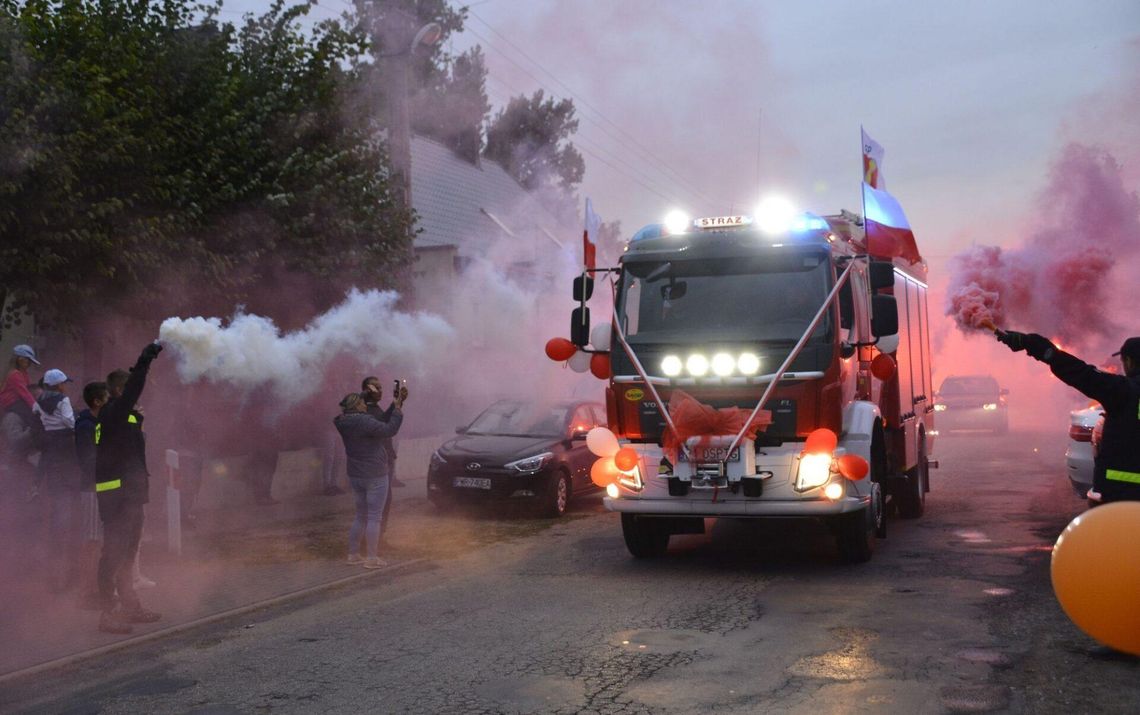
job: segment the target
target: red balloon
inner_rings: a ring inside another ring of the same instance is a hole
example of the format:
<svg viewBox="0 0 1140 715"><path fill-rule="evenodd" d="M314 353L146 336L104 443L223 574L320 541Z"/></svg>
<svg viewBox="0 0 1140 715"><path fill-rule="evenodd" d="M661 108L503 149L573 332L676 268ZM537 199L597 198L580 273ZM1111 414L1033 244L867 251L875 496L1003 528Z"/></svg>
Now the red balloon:
<svg viewBox="0 0 1140 715"><path fill-rule="evenodd" d="M846 478L853 481L857 481L866 477L869 471L869 465L867 461L859 455L853 454L844 454L837 458L839 473Z"/></svg>
<svg viewBox="0 0 1140 715"><path fill-rule="evenodd" d="M603 380L607 380L612 376L610 360L610 355L607 351L602 353L594 353L591 357L590 366L590 370L593 375L599 379Z"/></svg>
<svg viewBox="0 0 1140 715"><path fill-rule="evenodd" d="M554 361L559 362L567 360L577 352L577 348L570 340L563 338L552 338L546 343L545 350L547 356Z"/></svg>
<svg viewBox="0 0 1140 715"><path fill-rule="evenodd" d="M874 377L884 382L890 380L894 375L896 371L896 362L889 354L881 353L872 360L870 369Z"/></svg>
<svg viewBox="0 0 1140 715"><path fill-rule="evenodd" d="M620 478L621 474L616 465L613 457L606 457L597 459L591 469L591 479L593 483L599 487L604 488L610 484L615 482Z"/></svg>
<svg viewBox="0 0 1140 715"><path fill-rule="evenodd" d="M614 456L614 461L617 468L624 472L628 472L634 469L637 465L639 461L639 455L635 449L627 446L620 449Z"/></svg>
<svg viewBox="0 0 1140 715"><path fill-rule="evenodd" d="M809 453L833 453L838 443L837 435L832 430L825 428L819 428L809 434L805 443L804 452Z"/></svg>

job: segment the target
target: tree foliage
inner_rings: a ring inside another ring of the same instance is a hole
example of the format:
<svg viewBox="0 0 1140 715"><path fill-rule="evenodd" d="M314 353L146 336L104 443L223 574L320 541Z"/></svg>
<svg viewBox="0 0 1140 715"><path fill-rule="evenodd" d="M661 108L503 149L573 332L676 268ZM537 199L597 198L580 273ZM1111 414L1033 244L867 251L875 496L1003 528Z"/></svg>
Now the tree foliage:
<svg viewBox="0 0 1140 715"><path fill-rule="evenodd" d="M247 17L240 26L217 22L218 6L202 7L185 0L0 0L0 284L7 293L10 320L20 308L30 307L40 321L63 328L75 326L85 311L114 309L139 314L178 309L180 295L210 296L226 306L249 297L275 275L297 273L322 278L340 276L339 289L351 282L375 286L409 259L409 214L393 203L388 192L385 151L367 127L345 122L340 102L360 79L360 58L368 52L368 37L335 21L325 21L304 32L297 21L312 5L287 8L278 0L261 17Z"/></svg>
<svg viewBox="0 0 1140 715"><path fill-rule="evenodd" d="M529 97L521 96L512 98L506 107L500 110L488 126L485 155L498 162L529 191L555 185L566 194L572 194L584 175L585 166L582 156L569 140L578 127L572 100L545 98L543 90L539 90Z"/></svg>

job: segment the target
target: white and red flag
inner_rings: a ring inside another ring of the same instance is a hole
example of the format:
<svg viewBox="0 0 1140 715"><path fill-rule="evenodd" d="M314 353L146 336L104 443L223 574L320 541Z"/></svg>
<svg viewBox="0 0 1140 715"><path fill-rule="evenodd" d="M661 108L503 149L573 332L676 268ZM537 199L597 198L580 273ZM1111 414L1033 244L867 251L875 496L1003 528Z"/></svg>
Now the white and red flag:
<svg viewBox="0 0 1140 715"><path fill-rule="evenodd" d="M600 216L594 212L591 199L586 198L585 203L584 231L583 236L583 246L584 266L587 270L596 268L596 249L602 222Z"/></svg>
<svg viewBox="0 0 1140 715"><path fill-rule="evenodd" d="M864 182L862 186L864 210L864 226L866 237L866 248L869 254L883 258L903 257L912 264L920 262L922 258L918 250L914 234L900 204L889 192L876 189Z"/></svg>
<svg viewBox="0 0 1140 715"><path fill-rule="evenodd" d="M881 168L885 152L882 146L872 138L861 127L863 166L863 181L874 189L885 190L885 183L881 173Z"/></svg>

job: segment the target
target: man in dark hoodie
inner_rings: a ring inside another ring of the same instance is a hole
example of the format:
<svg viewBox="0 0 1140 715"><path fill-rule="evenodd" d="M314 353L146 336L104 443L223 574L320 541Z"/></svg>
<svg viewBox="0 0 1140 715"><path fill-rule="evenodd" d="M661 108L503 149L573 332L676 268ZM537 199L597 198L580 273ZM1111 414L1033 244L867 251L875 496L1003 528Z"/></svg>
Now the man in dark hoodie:
<svg viewBox="0 0 1140 715"><path fill-rule="evenodd" d="M96 478L96 430L101 409L111 399L106 382L91 382L84 386L83 398L87 407L76 416L75 429L75 446L80 475L80 489L83 541L80 551L79 573L82 604L86 607L98 608L97 567L99 559L99 545L102 540L102 533L95 490Z"/></svg>
<svg viewBox="0 0 1140 715"><path fill-rule="evenodd" d="M362 564L366 568L382 568L388 564L378 557L378 543L383 518L382 514L389 487L388 457L384 447L384 440L396 435L402 423L403 394L395 397L390 417L386 420L368 413L368 407L360 393L350 393L339 403L343 413L333 420L345 446L347 475L355 497L356 507L355 518L349 533L349 547L348 564ZM360 558L360 540L363 533L365 538L367 558Z"/></svg>
<svg viewBox="0 0 1140 715"><path fill-rule="evenodd" d="M121 394L112 398L101 410L96 435L96 491L104 532L103 550L98 569L98 580L102 610L99 629L105 632L122 634L131 632L131 623L147 623L157 621L161 615L143 608L133 588L132 562L138 549L143 527L143 508L149 499L149 479L145 459L145 441L135 406L143 390L150 364L163 349L156 342L145 347L131 371ZM116 590L119 604L116 610Z"/></svg>

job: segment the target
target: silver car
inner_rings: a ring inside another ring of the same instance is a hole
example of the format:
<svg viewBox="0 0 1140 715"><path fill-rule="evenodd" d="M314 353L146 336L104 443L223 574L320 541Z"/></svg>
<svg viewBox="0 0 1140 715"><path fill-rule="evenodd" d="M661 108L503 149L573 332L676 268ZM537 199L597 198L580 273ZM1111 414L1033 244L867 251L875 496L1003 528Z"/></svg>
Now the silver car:
<svg viewBox="0 0 1140 715"><path fill-rule="evenodd" d="M1100 405L1094 405L1084 409L1070 412L1069 442L1065 457L1068 477L1074 490L1079 497L1084 499L1093 482L1094 444L1094 432L1099 432L1098 424L1103 422L1104 412Z"/></svg>

